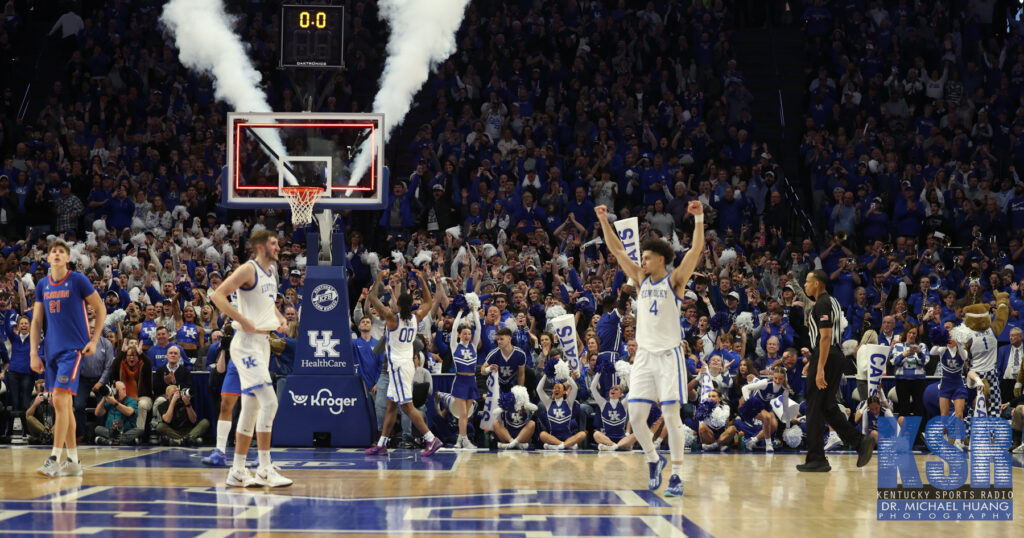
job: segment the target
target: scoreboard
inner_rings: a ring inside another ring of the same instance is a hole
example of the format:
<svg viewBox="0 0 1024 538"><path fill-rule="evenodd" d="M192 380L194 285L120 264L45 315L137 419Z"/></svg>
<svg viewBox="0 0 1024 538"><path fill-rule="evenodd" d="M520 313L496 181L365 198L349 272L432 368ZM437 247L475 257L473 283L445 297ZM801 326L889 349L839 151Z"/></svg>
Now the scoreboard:
<svg viewBox="0 0 1024 538"><path fill-rule="evenodd" d="M283 5L282 9L281 24L281 67L343 68L344 6L306 5Z"/></svg>

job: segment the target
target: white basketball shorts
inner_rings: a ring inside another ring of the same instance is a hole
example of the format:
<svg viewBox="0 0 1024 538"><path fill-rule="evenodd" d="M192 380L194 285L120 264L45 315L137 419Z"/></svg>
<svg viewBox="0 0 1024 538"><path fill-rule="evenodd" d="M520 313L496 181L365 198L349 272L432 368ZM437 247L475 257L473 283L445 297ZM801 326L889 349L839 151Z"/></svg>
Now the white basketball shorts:
<svg viewBox="0 0 1024 538"><path fill-rule="evenodd" d="M252 389L267 385L272 385L272 380L269 371L270 347L268 335L257 333L247 333L243 331L236 331L230 346L230 353L232 362L237 370L242 394L248 394Z"/></svg>
<svg viewBox="0 0 1024 538"><path fill-rule="evenodd" d="M687 375L682 346L675 348L654 352L639 348L630 372L628 399L634 401L665 405L676 403L682 404L687 402Z"/></svg>
<svg viewBox="0 0 1024 538"><path fill-rule="evenodd" d="M388 399L399 405L412 401L413 396L412 392L413 380L415 369L414 361L411 358L407 359L389 359L389 382L386 395Z"/></svg>

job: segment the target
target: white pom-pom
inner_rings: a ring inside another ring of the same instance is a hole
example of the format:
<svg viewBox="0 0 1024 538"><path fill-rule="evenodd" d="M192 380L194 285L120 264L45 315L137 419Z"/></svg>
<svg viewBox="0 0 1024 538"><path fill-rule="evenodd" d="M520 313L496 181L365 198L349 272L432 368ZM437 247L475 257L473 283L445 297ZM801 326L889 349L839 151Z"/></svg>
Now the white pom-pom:
<svg viewBox="0 0 1024 538"><path fill-rule="evenodd" d="M464 298L465 297L467 304L471 310L471 311L476 312L480 309L481 303L479 296L475 293L471 292L465 294Z"/></svg>
<svg viewBox="0 0 1024 538"><path fill-rule="evenodd" d="M488 243L489 244L484 244L482 249L485 258L490 258L497 255L497 249L493 245Z"/></svg>
<svg viewBox="0 0 1024 538"><path fill-rule="evenodd" d="M54 241L58 239L56 235L50 234L46 236L46 240L47 244L53 243Z"/></svg>
<svg viewBox="0 0 1024 538"><path fill-rule="evenodd" d="M122 309L118 309L114 311L109 313L108 313L105 319L104 324L104 328L111 328L116 327L117 323L118 323L124 320L126 316L126 312Z"/></svg>
<svg viewBox="0 0 1024 538"><path fill-rule="evenodd" d="M198 245L198 240L194 237L189 236L185 238L185 246L189 248L195 249Z"/></svg>
<svg viewBox="0 0 1024 538"><path fill-rule="evenodd" d="M258 231L264 230L267 228L262 223L258 223L253 225L251 229L251 233L254 233Z"/></svg>
<svg viewBox="0 0 1024 538"><path fill-rule="evenodd" d="M231 230L232 235L238 235L244 233L244 223L240 220L236 220L232 222Z"/></svg>
<svg viewBox="0 0 1024 538"><path fill-rule="evenodd" d="M624 391L626 390L629 384L629 380L632 366L627 360L620 360L615 362L614 366L620 387Z"/></svg>
<svg viewBox="0 0 1024 538"><path fill-rule="evenodd" d="M683 426L684 440L684 446L689 446L693 445L697 437L696 433L690 428L684 424Z"/></svg>
<svg viewBox="0 0 1024 538"><path fill-rule="evenodd" d="M200 221L201 220L197 217L193 219L193 223L190 229L192 234L198 236L202 231Z"/></svg>
<svg viewBox="0 0 1024 538"><path fill-rule="evenodd" d="M799 426L795 425L789 427L784 430L782 435L783 441L789 448L798 448L802 442L804 433Z"/></svg>
<svg viewBox="0 0 1024 538"><path fill-rule="evenodd" d="M555 371L555 382L562 382L566 381L571 377L570 370L569 366L567 362L563 360L559 360L555 365L554 369Z"/></svg>
<svg viewBox="0 0 1024 538"><path fill-rule="evenodd" d="M555 262L558 268L563 269L568 268L568 257L563 254L555 257Z"/></svg>
<svg viewBox="0 0 1024 538"><path fill-rule="evenodd" d="M564 315L567 313L565 309L562 305L556 305L547 309L545 314L548 321Z"/></svg>
<svg viewBox="0 0 1024 538"><path fill-rule="evenodd" d="M955 341L961 345L964 345L974 337L975 331L962 324L960 324L950 331L950 335Z"/></svg>
<svg viewBox="0 0 1024 538"><path fill-rule="evenodd" d="M453 266L456 267L460 264L464 263L466 259L468 254L465 246L460 246L453 259Z"/></svg>
<svg viewBox="0 0 1024 538"><path fill-rule="evenodd" d="M842 334L846 329L848 325L848 321L846 317L844 312L840 309L840 334Z"/></svg>
<svg viewBox="0 0 1024 538"><path fill-rule="evenodd" d="M147 227L145 223L141 218L137 217L133 217L131 222L130 227L133 232L137 232L145 230Z"/></svg>
<svg viewBox="0 0 1024 538"><path fill-rule="evenodd" d="M391 253L391 260L397 267L404 266L406 262L404 255L398 250L393 250Z"/></svg>
<svg viewBox="0 0 1024 538"><path fill-rule="evenodd" d="M211 245L204 251L207 261L214 262L222 264L223 259L219 251L215 247Z"/></svg>
<svg viewBox="0 0 1024 538"><path fill-rule="evenodd" d="M144 233L140 232L131 236L130 241L136 248L140 247L146 243L146 238Z"/></svg>
<svg viewBox="0 0 1024 538"><path fill-rule="evenodd" d="M859 343L855 340L851 339L844 341L841 345L841 350L845 356L853 356Z"/></svg>
<svg viewBox="0 0 1024 538"><path fill-rule="evenodd" d="M687 250L681 243L679 240L677 232L673 228L672 237L672 243L673 251L677 253L681 253Z"/></svg>
<svg viewBox="0 0 1024 538"><path fill-rule="evenodd" d="M142 266L138 257L129 255L124 257L120 263L119 266L123 272L133 271L133 270Z"/></svg>
<svg viewBox="0 0 1024 538"><path fill-rule="evenodd" d="M93 230L98 237L103 238L108 234L108 229L105 220L101 219L97 219L93 221L92 226Z"/></svg>
<svg viewBox="0 0 1024 538"><path fill-rule="evenodd" d="M100 257L97 261L96 266L101 272L105 270L112 265L112 257L104 255Z"/></svg>
<svg viewBox="0 0 1024 538"><path fill-rule="evenodd" d="M413 265L420 268L423 264L432 262L433 258L433 250L422 250L413 258Z"/></svg>
<svg viewBox="0 0 1024 538"><path fill-rule="evenodd" d="M708 426L714 429L718 429L724 427L729 417L729 410L727 406L720 404L712 411L708 420L707 419Z"/></svg>
<svg viewBox="0 0 1024 538"><path fill-rule="evenodd" d="M511 316L506 318L504 322L502 322L502 326L514 332L518 330L518 325L515 318Z"/></svg>
<svg viewBox="0 0 1024 538"><path fill-rule="evenodd" d="M98 247L98 244L95 232L86 232L86 240L85 244L89 249Z"/></svg>
<svg viewBox="0 0 1024 538"><path fill-rule="evenodd" d="M734 321L734 326L735 326L749 333L753 332L755 330L754 319L751 312L744 311L737 315L736 319Z"/></svg>
<svg viewBox="0 0 1024 538"><path fill-rule="evenodd" d="M461 239L461 228L458 226L454 226L445 230L445 232L451 235L456 239Z"/></svg>
<svg viewBox="0 0 1024 538"><path fill-rule="evenodd" d="M732 261L737 258L737 254L735 249L729 248L724 250L719 257L719 265L723 266L727 265Z"/></svg>
<svg viewBox="0 0 1024 538"><path fill-rule="evenodd" d="M161 240L166 237L166 230L160 227L154 227L153 229L152 227L152 232L157 239L161 239Z"/></svg>
<svg viewBox="0 0 1024 538"><path fill-rule="evenodd" d="M132 302L136 302L140 300L141 292L138 287L133 287L129 292L129 296Z"/></svg>
<svg viewBox="0 0 1024 538"><path fill-rule="evenodd" d="M213 245L213 241L208 238L203 238L196 247L199 252L204 252Z"/></svg>
<svg viewBox="0 0 1024 538"><path fill-rule="evenodd" d="M881 169L879 161L875 160L876 159L872 159L868 161L868 168L871 173L879 173Z"/></svg>
<svg viewBox="0 0 1024 538"><path fill-rule="evenodd" d="M189 214L185 206L180 205L176 206L172 212L172 218L174 222L178 222L183 218L187 220L189 218Z"/></svg>
<svg viewBox="0 0 1024 538"><path fill-rule="evenodd" d="M528 392L526 388L519 385L517 385L512 387L511 393L515 400L514 409L518 411L529 405L531 405Z"/></svg>
<svg viewBox="0 0 1024 538"><path fill-rule="evenodd" d="M30 291L35 289L35 283L33 279L32 274L27 273L22 277L21 281L24 288Z"/></svg>
<svg viewBox="0 0 1024 538"><path fill-rule="evenodd" d="M360 256L361 261L366 265L371 268L374 273L380 269L380 263L379 256L375 253L371 251L364 251Z"/></svg>
<svg viewBox="0 0 1024 538"><path fill-rule="evenodd" d="M228 230L226 225L222 224L216 228L213 235L217 239L222 239L228 235Z"/></svg>

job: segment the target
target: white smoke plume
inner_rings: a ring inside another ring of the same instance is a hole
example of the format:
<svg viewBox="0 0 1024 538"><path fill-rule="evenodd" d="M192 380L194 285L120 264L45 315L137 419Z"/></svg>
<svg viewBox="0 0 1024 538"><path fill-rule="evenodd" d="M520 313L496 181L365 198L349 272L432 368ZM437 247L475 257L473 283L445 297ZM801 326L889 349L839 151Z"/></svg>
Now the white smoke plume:
<svg viewBox="0 0 1024 538"><path fill-rule="evenodd" d="M239 37L232 29L237 18L225 12L223 0L172 0L165 5L160 21L173 34L181 62L191 70L209 74L213 78L216 98L229 104L236 112L272 112L265 95L259 86L261 75L253 66ZM259 137L265 141L278 156L276 161L285 155L285 148L276 129L255 129ZM289 176L288 181L294 184L294 179Z"/></svg>
<svg viewBox="0 0 1024 538"><path fill-rule="evenodd" d="M373 103L373 112L384 114L383 140L386 144L393 129L400 125L409 111L414 97L428 78L430 71L456 51L455 33L461 25L468 0L381 0L379 4L380 16L389 23L391 31L387 48L388 56L380 82L380 88ZM368 138L361 146L353 164L350 185L356 185L369 166L371 157Z"/></svg>

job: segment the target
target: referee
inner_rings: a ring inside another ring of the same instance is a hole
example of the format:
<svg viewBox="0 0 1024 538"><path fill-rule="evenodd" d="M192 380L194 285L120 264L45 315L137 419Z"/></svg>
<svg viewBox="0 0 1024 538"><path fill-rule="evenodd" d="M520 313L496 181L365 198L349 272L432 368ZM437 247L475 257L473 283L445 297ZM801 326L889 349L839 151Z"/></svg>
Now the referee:
<svg viewBox="0 0 1024 538"><path fill-rule="evenodd" d="M843 370L843 355L840 349L841 332L839 324L842 314L840 303L826 292L827 273L819 269L807 274L804 288L807 295L816 299L808 326L810 343L813 347L807 372L806 429L808 450L805 464L797 465L798 470L804 472L829 472L831 468L825 455L824 440L826 422L832 426L844 443L859 447L857 465L862 468L870 461L876 440L870 435L864 435L850 423L848 419L839 409L836 398Z"/></svg>

